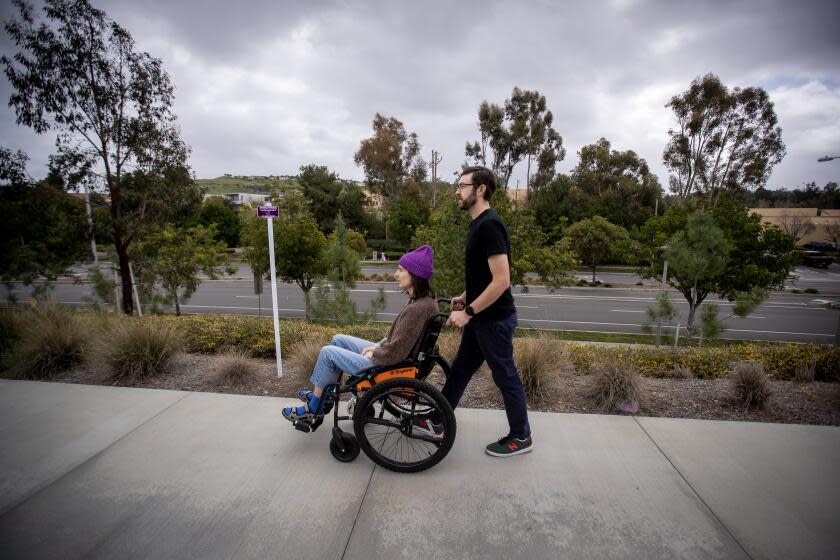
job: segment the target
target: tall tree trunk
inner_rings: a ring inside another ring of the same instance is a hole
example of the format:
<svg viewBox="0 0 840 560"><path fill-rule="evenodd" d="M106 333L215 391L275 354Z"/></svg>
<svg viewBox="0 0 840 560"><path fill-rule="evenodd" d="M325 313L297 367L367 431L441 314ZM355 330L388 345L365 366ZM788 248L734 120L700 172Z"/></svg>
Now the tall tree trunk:
<svg viewBox="0 0 840 560"><path fill-rule="evenodd" d="M695 279L693 288L690 293L691 297L688 298L689 304L689 313L687 323L687 330L691 337L693 335L693 322L695 317L695 313L702 300L699 296L697 289L698 281Z"/></svg>
<svg viewBox="0 0 840 560"><path fill-rule="evenodd" d="M172 293L174 299L176 310L176 316L180 316L181 314L180 310L179 299L177 291L177 287Z"/></svg>
<svg viewBox="0 0 840 560"><path fill-rule="evenodd" d="M530 192L530 173L531 159L531 155L529 152L528 157L527 163L526 180L526 199L527 201L527 196Z"/></svg>
<svg viewBox="0 0 840 560"><path fill-rule="evenodd" d="M308 322L310 319L310 306L311 308L310 300L310 296L309 289L303 289L305 309L305 318Z"/></svg>
<svg viewBox="0 0 840 560"><path fill-rule="evenodd" d="M133 303L131 275L129 267L129 260L126 247L119 241L115 241L115 245L117 253L122 287L122 304L123 312L128 315L133 315Z"/></svg>
<svg viewBox="0 0 840 560"><path fill-rule="evenodd" d="M693 296L689 301L689 312L686 327L687 331L691 334L693 329L693 323L697 306Z"/></svg>
<svg viewBox="0 0 840 560"><path fill-rule="evenodd" d="M593 263L592 268L592 283L594 284L596 280L596 265L597 264Z"/></svg>

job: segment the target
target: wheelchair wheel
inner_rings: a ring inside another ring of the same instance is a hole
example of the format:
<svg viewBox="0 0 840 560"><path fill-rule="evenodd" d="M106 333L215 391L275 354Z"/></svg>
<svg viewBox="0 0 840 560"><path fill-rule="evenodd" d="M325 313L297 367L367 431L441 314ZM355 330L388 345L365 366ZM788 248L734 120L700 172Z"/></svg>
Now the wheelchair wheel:
<svg viewBox="0 0 840 560"><path fill-rule="evenodd" d="M375 385L361 397L354 412L354 430L362 451L374 462L390 470L398 472L418 472L432 467L446 456L454 443L456 432L455 415L446 398L432 385L415 379L393 379ZM441 434L431 435L418 430L416 422L435 411L442 421L443 429Z"/></svg>
<svg viewBox="0 0 840 560"><path fill-rule="evenodd" d="M337 436L342 440L339 442L334 431L329 447L332 455L338 460L342 462L351 462L356 459L360 452L360 446L355 437L351 434L340 432Z"/></svg>

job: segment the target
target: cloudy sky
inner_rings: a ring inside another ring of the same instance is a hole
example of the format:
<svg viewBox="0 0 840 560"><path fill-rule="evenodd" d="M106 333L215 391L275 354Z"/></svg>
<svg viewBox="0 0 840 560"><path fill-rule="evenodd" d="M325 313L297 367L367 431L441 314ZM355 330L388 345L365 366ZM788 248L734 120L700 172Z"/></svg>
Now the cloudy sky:
<svg viewBox="0 0 840 560"><path fill-rule="evenodd" d="M786 0L688 1L621 0L580 2L538 1L456 2L218 0L92 0L131 33L140 48L161 59L177 88L175 108L185 141L192 147L191 165L199 179L229 174L296 174L300 165L319 162L349 179L364 178L352 157L362 139L370 135L375 112L398 118L419 136L427 162L433 148L444 156L438 174L448 179L464 160L464 142L477 139L477 109L482 100L502 104L515 86L544 94L568 154L557 170L568 173L576 164L578 149L605 136L616 149L637 151L667 186L667 172L660 160L674 118L665 106L670 97L687 89L693 79L712 71L729 87L760 86L769 92L782 128L788 156L773 170L769 187L796 187L808 182L840 181L840 160L817 164L820 155L840 155L840 3L833 1ZM41 177L54 140L16 126L13 113L3 102L0 112L1 145L26 151L31 155L30 175ZM13 53L9 38L2 32L0 50ZM9 84L1 77L0 98L8 100ZM14 13L4 0L0 13L5 21Z"/></svg>

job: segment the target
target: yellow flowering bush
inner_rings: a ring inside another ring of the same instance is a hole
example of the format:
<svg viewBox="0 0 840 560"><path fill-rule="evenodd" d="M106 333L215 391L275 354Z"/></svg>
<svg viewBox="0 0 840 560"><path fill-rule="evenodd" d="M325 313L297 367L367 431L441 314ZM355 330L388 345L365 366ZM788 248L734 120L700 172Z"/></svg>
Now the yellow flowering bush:
<svg viewBox="0 0 840 560"><path fill-rule="evenodd" d="M245 351L256 357L274 357L275 347L272 318L234 315L187 315L185 316L165 316L165 320L176 325L185 338L188 351L203 353L215 353L228 348L238 348ZM282 319L280 323L281 344L284 351L291 350L305 339L315 339L326 345L335 334L341 333L375 341L379 340L387 334L388 325L378 323L367 325L336 326L310 323L304 320L290 319Z"/></svg>
<svg viewBox="0 0 840 560"><path fill-rule="evenodd" d="M816 361L816 378L823 380L840 380L840 349L825 345L814 345L753 343L703 348L693 347L675 349L637 346L631 347L610 347L592 344L579 344L569 343L572 360L579 371L588 372L593 364L610 362L636 365L644 375L658 377L671 377L676 368L689 368L697 378L713 379L725 376L730 371L730 363L747 361L761 363L771 378L785 380L793 378L796 368L812 360Z"/></svg>
<svg viewBox="0 0 840 560"><path fill-rule="evenodd" d="M593 364L608 362L637 366L644 376L672 377L676 368L688 368L697 378L708 379L721 378L729 372L731 362L757 362L762 364L772 379L793 379L797 367L813 361L816 365L816 378L820 380L840 380L840 349L825 345L810 344L806 345L759 342L710 347L686 347L678 348L642 346L611 346L556 341L556 344L566 346L571 360L579 373L589 373ZM215 353L228 348L238 348L256 357L274 357L274 340L272 318L230 315L190 315L178 317L165 315L164 320L173 324L184 337L189 352ZM279 322L284 353L293 352L296 346L304 340L313 340L317 344L327 344L334 334L343 333L373 341L381 340L387 333L389 325L385 323L362 324L347 326L316 324L300 319L284 319ZM447 335L457 342L459 333L455 335Z"/></svg>

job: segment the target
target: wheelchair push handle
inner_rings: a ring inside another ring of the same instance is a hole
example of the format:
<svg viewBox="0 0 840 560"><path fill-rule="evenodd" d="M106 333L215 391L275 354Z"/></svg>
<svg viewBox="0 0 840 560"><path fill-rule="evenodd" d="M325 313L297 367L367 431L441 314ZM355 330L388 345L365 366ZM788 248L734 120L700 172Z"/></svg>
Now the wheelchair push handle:
<svg viewBox="0 0 840 560"><path fill-rule="evenodd" d="M453 300L446 298L440 298L437 300L439 305L442 304L446 305L450 311L461 311L465 308L463 300L459 300L453 304Z"/></svg>

